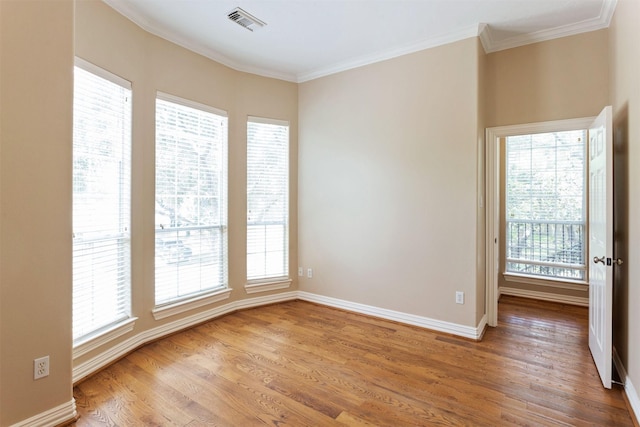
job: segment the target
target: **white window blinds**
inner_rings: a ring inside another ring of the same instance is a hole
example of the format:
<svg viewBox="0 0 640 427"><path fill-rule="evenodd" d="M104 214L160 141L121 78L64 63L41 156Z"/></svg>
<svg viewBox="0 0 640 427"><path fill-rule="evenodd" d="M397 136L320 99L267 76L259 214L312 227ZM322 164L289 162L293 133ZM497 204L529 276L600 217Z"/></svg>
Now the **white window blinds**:
<svg viewBox="0 0 640 427"><path fill-rule="evenodd" d="M228 285L227 222L227 118L225 113L207 106L159 93L156 102L156 174L155 223L155 303L161 305L192 297Z"/></svg>
<svg viewBox="0 0 640 427"><path fill-rule="evenodd" d="M78 60L74 73L73 164L73 340L78 342L90 337L103 329L129 317L130 313L130 208L131 92L129 83L104 71Z"/></svg>
<svg viewBox="0 0 640 427"><path fill-rule="evenodd" d="M247 277L249 281L283 277L288 277L289 273L288 256L289 236L289 126L286 122L250 117L247 126Z"/></svg>
<svg viewBox="0 0 640 427"><path fill-rule="evenodd" d="M577 280L585 280L585 175L586 131L579 130L507 137L506 146L506 229L507 257L506 270L513 273L537 275Z"/></svg>

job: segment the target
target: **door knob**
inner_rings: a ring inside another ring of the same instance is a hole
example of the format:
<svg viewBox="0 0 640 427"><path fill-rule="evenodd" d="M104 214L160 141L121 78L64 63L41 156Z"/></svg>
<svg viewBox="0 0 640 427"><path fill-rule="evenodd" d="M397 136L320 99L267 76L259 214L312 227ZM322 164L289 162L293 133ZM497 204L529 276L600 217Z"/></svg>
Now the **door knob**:
<svg viewBox="0 0 640 427"><path fill-rule="evenodd" d="M614 263L619 266L623 264L623 260L619 258L616 259L612 261L614 262Z"/></svg>
<svg viewBox="0 0 640 427"><path fill-rule="evenodd" d="M604 266L605 262L605 258L604 256L600 258L598 258L597 256L593 258L593 262L597 264L597 263L601 262Z"/></svg>

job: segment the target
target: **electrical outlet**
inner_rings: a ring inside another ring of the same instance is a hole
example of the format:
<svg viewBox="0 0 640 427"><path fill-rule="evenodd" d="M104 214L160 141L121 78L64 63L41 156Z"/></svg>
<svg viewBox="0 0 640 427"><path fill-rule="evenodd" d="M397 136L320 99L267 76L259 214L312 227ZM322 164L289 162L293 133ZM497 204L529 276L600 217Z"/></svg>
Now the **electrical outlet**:
<svg viewBox="0 0 640 427"><path fill-rule="evenodd" d="M458 291L456 291L456 304L464 304L464 292Z"/></svg>
<svg viewBox="0 0 640 427"><path fill-rule="evenodd" d="M304 267L299 267L298 270L298 276L302 277L304 275L303 268Z"/></svg>
<svg viewBox="0 0 640 427"><path fill-rule="evenodd" d="M313 270L312 268L308 268L307 271L307 278L312 278L313 276Z"/></svg>
<svg viewBox="0 0 640 427"><path fill-rule="evenodd" d="M34 380L49 376L49 356L45 356L34 360Z"/></svg>

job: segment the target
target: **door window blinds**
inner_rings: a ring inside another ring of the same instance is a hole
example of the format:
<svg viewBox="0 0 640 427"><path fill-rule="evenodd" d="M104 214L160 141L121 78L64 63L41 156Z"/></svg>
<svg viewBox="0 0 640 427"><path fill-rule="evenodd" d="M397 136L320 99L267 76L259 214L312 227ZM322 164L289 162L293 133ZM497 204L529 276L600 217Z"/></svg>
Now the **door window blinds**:
<svg viewBox="0 0 640 427"><path fill-rule="evenodd" d="M288 277L289 273L289 149L289 126L286 122L250 117L247 126L247 275L248 281L284 277Z"/></svg>
<svg viewBox="0 0 640 427"><path fill-rule="evenodd" d="M156 305L166 304L196 296L228 285L227 222L227 118L225 113L206 106L168 95L159 93L156 102L156 164L155 231L155 297Z"/></svg>
<svg viewBox="0 0 640 427"><path fill-rule="evenodd" d="M74 71L73 142L73 337L75 342L81 341L130 316L130 216L131 92L129 83L85 63L85 67L76 66Z"/></svg>

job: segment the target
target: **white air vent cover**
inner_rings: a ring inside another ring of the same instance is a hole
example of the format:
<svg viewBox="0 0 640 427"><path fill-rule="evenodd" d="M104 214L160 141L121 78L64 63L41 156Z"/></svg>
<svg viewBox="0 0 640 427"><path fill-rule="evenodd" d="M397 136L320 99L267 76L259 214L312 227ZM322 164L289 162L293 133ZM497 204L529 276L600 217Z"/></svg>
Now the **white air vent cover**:
<svg viewBox="0 0 640 427"><path fill-rule="evenodd" d="M250 14L242 9L238 7L228 13L228 18L233 21L245 28L251 31L253 31L267 25L266 23L255 17Z"/></svg>

